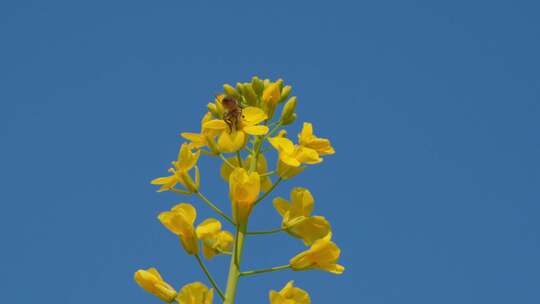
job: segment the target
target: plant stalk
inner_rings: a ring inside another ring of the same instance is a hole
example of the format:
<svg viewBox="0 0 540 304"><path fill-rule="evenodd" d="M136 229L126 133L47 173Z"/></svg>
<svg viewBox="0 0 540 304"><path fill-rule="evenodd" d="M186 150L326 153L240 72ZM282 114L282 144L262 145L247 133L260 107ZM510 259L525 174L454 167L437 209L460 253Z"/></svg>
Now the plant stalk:
<svg viewBox="0 0 540 304"><path fill-rule="evenodd" d="M245 234L245 226L243 227L237 227L237 230L235 240L235 247L234 245L232 256L230 260L230 265L225 296L224 304L234 304L238 283L240 276L240 270L241 258L243 249Z"/></svg>

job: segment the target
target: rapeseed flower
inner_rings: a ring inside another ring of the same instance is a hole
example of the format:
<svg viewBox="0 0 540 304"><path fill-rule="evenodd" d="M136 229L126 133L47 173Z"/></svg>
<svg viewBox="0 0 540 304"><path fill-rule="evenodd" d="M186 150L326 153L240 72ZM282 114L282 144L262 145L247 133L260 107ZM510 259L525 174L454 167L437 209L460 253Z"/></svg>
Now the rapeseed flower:
<svg viewBox="0 0 540 304"><path fill-rule="evenodd" d="M294 286L294 281L289 281L285 286L285 287L278 292L271 290L269 294L270 304L310 304L311 300L309 294L304 290Z"/></svg>
<svg viewBox="0 0 540 304"><path fill-rule="evenodd" d="M163 280L159 272L154 268L150 268L146 270L141 269L135 272L134 278L138 285L146 291L154 295L162 300L166 302L171 302L176 298L177 292L173 287Z"/></svg>
<svg viewBox="0 0 540 304"><path fill-rule="evenodd" d="M191 142L193 148L199 149L206 146L210 148L210 149L214 154L218 154L219 150L216 149L216 145L215 138L219 133L214 130L204 128L204 124L209 121L213 119L213 115L211 112L207 112L201 121L201 129L200 133L182 132L181 136Z"/></svg>
<svg viewBox="0 0 540 304"><path fill-rule="evenodd" d="M217 132L219 135L217 145L220 151L229 153L238 151L243 148L246 144L250 135L254 135L254 136L266 134L269 130L267 126L258 125L269 117L264 112L264 111L256 107L247 107L242 110L242 115L238 124L237 128L230 129L228 124L222 119L214 119L204 123L203 128Z"/></svg>
<svg viewBox="0 0 540 304"><path fill-rule="evenodd" d="M234 239L230 232L221 230L223 225L218 220L211 218L207 219L197 226L196 230L196 234L198 238L202 241L202 252L206 259L212 259L215 255L223 253L231 253Z"/></svg>
<svg viewBox="0 0 540 304"><path fill-rule="evenodd" d="M315 164L319 163L323 160L316 151L299 145L295 145L291 140L283 136L276 136L268 139L270 143L278 152L278 157L277 172L280 177L284 179L289 179L302 172L304 168L303 164Z"/></svg>
<svg viewBox="0 0 540 304"><path fill-rule="evenodd" d="M176 299L179 304L213 304L213 289L209 289L208 287L203 284L199 282L193 282L195 283L188 284L182 287Z"/></svg>
<svg viewBox="0 0 540 304"><path fill-rule="evenodd" d="M331 227L328 221L323 216L311 216L314 206L314 199L310 191L304 188L295 188L291 191L290 198L290 202L280 197L276 198L273 202L274 206L280 215L283 217L282 226L288 233L295 237L302 239L307 246L311 246L315 241L324 237L331 233Z"/></svg>
<svg viewBox="0 0 540 304"><path fill-rule="evenodd" d="M197 192L199 185L199 171L196 165L201 152L199 150L193 154L193 145L186 143L182 144L176 161L172 161L173 167L169 169L170 176L157 178L151 181L152 184L161 185L161 188L157 191L160 192L170 190L178 183L182 184L189 192ZM195 167L195 182L191 177L188 172Z"/></svg>
<svg viewBox="0 0 540 304"><path fill-rule="evenodd" d="M280 183L301 173L307 166L321 163L324 156L334 154L334 149L329 139L316 136L312 123L304 122L301 130L294 141L288 138L286 128L297 120L297 96L289 97L293 88L280 79L275 81L253 77L251 81L223 85L223 92L207 105L207 110L201 120L199 132L183 132L179 134L187 141L181 145L176 159L169 170L169 175L153 179L151 183L160 186L158 191L170 191L182 194L194 194L219 215L221 219L207 218L196 226L197 211L191 204L181 203L158 215L158 219L165 227L176 235L185 251L195 259L211 286L196 282L185 285L179 291L164 281L156 268L138 270L134 276L139 285L165 302L183 304L212 304L215 290L221 303L234 304L240 277L290 269L297 271L317 269L339 274L345 270L339 263L340 249L332 240L332 228L324 216L313 215L314 198L308 189L298 187L291 189L290 198L274 197L273 204L282 219L280 225L269 230L252 230L248 228L248 221L254 206L263 200L271 198L272 192ZM247 254L244 245L248 235L265 235L284 232L301 240L309 248L290 259L289 264L247 271L241 257ZM204 195L207 190L201 189L198 162L201 154L218 156L223 160L220 171L222 178L228 182L232 214L222 211L222 204L215 204ZM270 290L269 299L271 304L311 304L310 296L305 290L295 287L293 281L289 281L280 291ZM200 255L209 260L218 255L230 255L230 263L226 289L215 279ZM277 164L270 169L266 158L268 150L277 150ZM230 223L235 231L234 235L222 227ZM268 148L267 141L274 148ZM231 157L227 153L236 153Z"/></svg>
<svg viewBox="0 0 540 304"><path fill-rule="evenodd" d="M175 234L179 236L182 245L186 252L191 255L194 255L198 253L198 244L194 226L193 226L197 215L196 210L192 205L185 203L180 203L172 208L170 211L166 211L159 214L158 218L163 225Z"/></svg>
<svg viewBox="0 0 540 304"><path fill-rule="evenodd" d="M304 147L315 150L320 155L330 155L335 153L335 152L329 140L325 138L320 138L314 135L313 131L313 127L311 123L305 122L304 121L302 131L298 134L299 144Z"/></svg>
<svg viewBox="0 0 540 304"><path fill-rule="evenodd" d="M340 250L338 246L327 237L315 241L308 250L300 253L290 260L290 265L293 270L299 271L301 270L318 269L330 272L336 274L342 274L345 268L341 265L337 264L340 254Z"/></svg>
<svg viewBox="0 0 540 304"><path fill-rule="evenodd" d="M252 156L248 155L245 159L242 160L241 166L237 157L231 157L226 159L228 163L224 162L221 167L220 172L222 177L225 181L229 182L229 177L234 169L229 165L233 165L235 167L241 167L248 171ZM261 152L258 156L256 171L258 172L260 176L261 190L265 192L269 190L272 186L272 181L267 173L268 171L267 161L264 155Z"/></svg>
<svg viewBox="0 0 540 304"><path fill-rule="evenodd" d="M230 198L232 203L233 217L238 225L245 225L253 207L254 202L256 201L260 191L260 175L256 172L249 173L243 168L235 168L229 177Z"/></svg>
<svg viewBox="0 0 540 304"><path fill-rule="evenodd" d="M295 112L296 105L297 101L297 97L291 97L286 103L283 108L282 111L279 122L281 126L285 126L291 124L296 120L297 116Z"/></svg>
<svg viewBox="0 0 540 304"><path fill-rule="evenodd" d="M262 96L262 107L267 114L269 118L273 117L274 113L281 96L281 88L282 82L278 82L272 83L265 87Z"/></svg>

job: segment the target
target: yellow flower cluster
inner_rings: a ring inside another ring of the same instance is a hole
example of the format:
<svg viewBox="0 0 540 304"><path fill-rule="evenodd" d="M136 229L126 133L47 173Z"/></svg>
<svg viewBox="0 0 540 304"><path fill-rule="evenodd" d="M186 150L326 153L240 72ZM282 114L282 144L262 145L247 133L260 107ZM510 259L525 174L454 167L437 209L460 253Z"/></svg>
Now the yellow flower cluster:
<svg viewBox="0 0 540 304"><path fill-rule="evenodd" d="M304 121L296 143L287 137L286 127L296 121L297 98L291 95L292 87L280 80L272 81L255 77L249 82L237 83L235 87L227 84L223 86L224 91L207 105L207 111L201 120L200 133L184 132L180 135L188 141L181 145L177 158L169 170L169 175L152 180L152 184L159 185L159 192L168 191L183 195L195 196L219 215L226 224L230 224L234 233L224 230L222 222L214 218L203 219L196 227L197 209L189 203L180 203L158 215L159 221L178 238L186 254L193 256L213 288L209 288L200 282L189 283L178 290L163 280L159 272L154 268L135 272L135 280L143 289L168 303L175 302L182 304L213 304L214 290L224 304L234 304L239 279L246 276L287 269L298 271L317 269L336 274L342 274L345 268L338 263L340 249L332 240L332 228L325 216L313 215L315 199L307 188L293 187L288 200L277 196L273 200L273 206L282 218L281 225L277 228L266 231L249 231L248 224L255 207L272 193L280 183L301 173L310 165L321 164L324 156L336 153L329 139L315 136L313 125ZM256 270L241 271L245 237L252 236L284 232L302 241L307 248L293 257L284 265ZM221 158L220 176L229 184L230 216L221 209L224 205L214 204L202 193L198 163L201 154ZM271 290L268 298L271 304L310 304L311 300L307 291L296 287L291 280L279 292ZM223 292L207 268L200 254L201 248L204 259L209 260L219 255L230 256L230 266L226 287ZM275 168L271 170L264 153L274 150L277 154ZM275 114L281 105L281 112L279 116Z"/></svg>

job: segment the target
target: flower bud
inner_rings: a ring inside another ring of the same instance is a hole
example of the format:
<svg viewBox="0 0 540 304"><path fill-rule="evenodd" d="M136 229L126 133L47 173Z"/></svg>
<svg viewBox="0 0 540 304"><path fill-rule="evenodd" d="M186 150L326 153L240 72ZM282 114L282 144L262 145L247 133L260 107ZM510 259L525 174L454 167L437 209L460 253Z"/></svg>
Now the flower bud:
<svg viewBox="0 0 540 304"><path fill-rule="evenodd" d="M297 101L297 99L295 96L290 98L284 106L281 113L280 122L281 125L288 125L294 122L296 118L295 109Z"/></svg>
<svg viewBox="0 0 540 304"><path fill-rule="evenodd" d="M278 83L274 83L265 87L262 97L263 108L268 116L269 120L273 117L277 104L278 101L280 97L280 90L279 85Z"/></svg>
<svg viewBox="0 0 540 304"><path fill-rule="evenodd" d="M198 183L192 179L192 178L187 171L179 171L177 172L179 179L180 183L190 192L195 194L198 190ZM199 175L198 171L198 167L195 167L197 176Z"/></svg>
<svg viewBox="0 0 540 304"><path fill-rule="evenodd" d="M199 282L193 282L195 283L188 284L181 288L177 298L178 303L183 304L213 304L213 289L210 289L203 284Z"/></svg>
<svg viewBox="0 0 540 304"><path fill-rule="evenodd" d="M180 203L172 208L170 211L161 212L158 217L159 221L168 229L175 234L179 236L182 245L186 252L191 255L195 255L198 254L198 243L195 231L193 225L195 221L197 213L195 208L191 205L186 203Z"/></svg>
<svg viewBox="0 0 540 304"><path fill-rule="evenodd" d="M208 134L203 135L205 136L206 143L210 150L214 155L218 155L221 153L214 138Z"/></svg>
<svg viewBox="0 0 540 304"><path fill-rule="evenodd" d="M279 86L279 90L281 91L283 87L283 81L284 83L283 79L279 78L281 79L278 79L275 83Z"/></svg>
<svg viewBox="0 0 540 304"><path fill-rule="evenodd" d="M283 87L281 91L281 95L279 101L278 99L278 103L281 103L287 99L290 94L292 90L292 86L288 85L284 87Z"/></svg>
<svg viewBox="0 0 540 304"><path fill-rule="evenodd" d="M278 160L277 169L277 174L282 178L287 180L301 173L305 168L304 166L299 166L297 167L291 166L287 164L280 160Z"/></svg>
<svg viewBox="0 0 540 304"><path fill-rule="evenodd" d="M282 290L278 292L273 290L270 291L269 295L269 299L271 304L308 304L312 302L309 295L305 290L298 288L294 286L294 281L289 281L286 285Z"/></svg>
<svg viewBox="0 0 540 304"><path fill-rule="evenodd" d="M238 83L240 82L236 83L236 91L239 93L237 94L243 95L244 93L244 83Z"/></svg>
<svg viewBox="0 0 540 304"><path fill-rule="evenodd" d="M251 83L254 91L258 96L262 96L262 93L264 89L264 85L263 81L256 76L254 76Z"/></svg>
<svg viewBox="0 0 540 304"><path fill-rule="evenodd" d="M218 109L216 104L212 103L208 103L207 106L208 110L211 112L214 117L221 117L221 113L219 113Z"/></svg>
<svg viewBox="0 0 540 304"><path fill-rule="evenodd" d="M330 272L336 274L342 274L345 268L341 265L337 264L340 254L340 248L327 237L326 238L320 239L314 242L309 249L298 254L290 260L290 265L293 270L298 271L312 269L318 269Z"/></svg>
<svg viewBox="0 0 540 304"><path fill-rule="evenodd" d="M237 224L242 225L246 224L254 204L260 192L260 175L256 172L249 173L243 168L235 168L229 177L230 196L232 204L233 215Z"/></svg>
<svg viewBox="0 0 540 304"><path fill-rule="evenodd" d="M264 89L262 99L264 103L271 105L276 105L279 98L280 98L281 94L280 90L279 85L278 83L273 83Z"/></svg>
<svg viewBox="0 0 540 304"><path fill-rule="evenodd" d="M224 84L223 87L226 94L226 95L231 96L235 98L240 100L241 99L241 95L239 93L235 88L228 84Z"/></svg>
<svg viewBox="0 0 540 304"><path fill-rule="evenodd" d="M256 106L258 102L258 98L251 84L247 83L243 85L243 94L249 106Z"/></svg>
<svg viewBox="0 0 540 304"><path fill-rule="evenodd" d="M232 86L228 84L224 84L223 87L224 90L226 94L231 95L236 95L238 94L234 87L232 87Z"/></svg>
<svg viewBox="0 0 540 304"><path fill-rule="evenodd" d="M134 278L138 285L146 291L154 295L162 300L166 302L172 302L175 298L177 294L176 290L170 285L164 281L158 271L154 268L150 268L146 270L140 269L135 273Z"/></svg>

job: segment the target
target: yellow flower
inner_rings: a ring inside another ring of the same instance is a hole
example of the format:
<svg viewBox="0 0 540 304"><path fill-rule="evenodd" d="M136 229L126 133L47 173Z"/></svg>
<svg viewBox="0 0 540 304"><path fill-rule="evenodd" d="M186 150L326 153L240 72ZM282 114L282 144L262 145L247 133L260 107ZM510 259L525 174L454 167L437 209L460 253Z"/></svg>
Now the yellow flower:
<svg viewBox="0 0 540 304"><path fill-rule="evenodd" d="M262 96L262 107L267 114L269 118L273 117L276 107L281 96L281 82L277 82L269 85L264 89Z"/></svg>
<svg viewBox="0 0 540 304"><path fill-rule="evenodd" d="M258 155L257 167L256 170L259 173L260 177L261 186L261 190L265 192L269 190L272 186L272 181L268 175L260 176L268 172L267 161L265 157L262 153ZM234 168L230 168L232 167L223 161L220 172L222 177L225 181L229 182L229 177L232 172ZM251 155L248 155L247 158L242 161L242 167L248 171L251 159ZM226 159L230 164L236 167L241 167L238 163L238 157L231 157Z"/></svg>
<svg viewBox="0 0 540 304"><path fill-rule="evenodd" d="M294 286L294 281L289 281L286 285L282 290L278 292L271 290L269 295L270 303L273 304L310 304L311 300L309 294L304 290Z"/></svg>
<svg viewBox="0 0 540 304"><path fill-rule="evenodd" d="M295 113L296 104L297 102L297 98L293 96L287 102L284 106L282 110L281 116L279 122L281 126L283 126L291 124L296 120L297 116Z"/></svg>
<svg viewBox="0 0 540 304"><path fill-rule="evenodd" d="M238 225L246 224L254 203L256 200L260 192L260 175L256 172L249 173L243 168L235 168L229 177L230 196L232 204L233 215Z"/></svg>
<svg viewBox="0 0 540 304"><path fill-rule="evenodd" d="M208 146L212 150L216 145L214 138L220 133L213 130L204 128L204 124L209 121L212 120L213 116L211 112L207 112L203 118L201 122L201 133L195 133L185 132L181 133L181 136L186 139L189 140L194 148L199 149L202 147ZM211 151L215 153L220 153L217 151Z"/></svg>
<svg viewBox="0 0 540 304"><path fill-rule="evenodd" d="M170 285L163 280L159 272L154 268L150 268L146 270L141 269L135 272L134 278L138 285L146 291L156 296L162 300L166 302L170 302L174 300L177 294L176 290Z"/></svg>
<svg viewBox="0 0 540 304"><path fill-rule="evenodd" d="M262 82L263 86L261 97L261 107L267 114L270 119L273 118L277 105L283 102L289 95L292 89L292 86L283 86L283 80L279 78L276 82L272 82L268 79L266 79Z"/></svg>
<svg viewBox="0 0 540 304"><path fill-rule="evenodd" d="M303 127L301 131L298 135L299 143L301 146L315 150L320 155L327 155L334 154L335 152L329 140L324 138L319 138L313 134L313 127L311 123L304 122Z"/></svg>
<svg viewBox="0 0 540 304"><path fill-rule="evenodd" d="M269 139L270 144L278 151L278 159L277 172L279 176L285 179L291 178L305 169L300 165L305 164L315 164L319 163L323 160L316 151L312 149L304 147L300 145L296 145L288 138L281 136L277 136Z"/></svg>
<svg viewBox="0 0 540 304"><path fill-rule="evenodd" d="M268 126L257 125L267 119L268 117L261 109L254 107L247 107L242 110L242 115L237 129L229 130L229 127L225 121L221 119L216 119L205 122L203 126L206 129L216 131L219 135L217 144L220 151L227 152L235 152L243 148L246 144L250 135L265 135L268 131Z"/></svg>
<svg viewBox="0 0 540 304"><path fill-rule="evenodd" d="M158 218L163 225L175 234L179 236L182 245L188 254L193 255L198 254L198 243L193 224L194 224L196 217L196 210L192 205L185 203L180 203L172 208L170 211L166 211L159 214Z"/></svg>
<svg viewBox="0 0 540 304"><path fill-rule="evenodd" d="M180 291L176 299L179 304L213 304L213 289L209 289L208 287L203 284L199 282L195 282L190 284L185 285Z"/></svg>
<svg viewBox="0 0 540 304"><path fill-rule="evenodd" d="M193 148L191 144L184 143L182 144L176 161L172 162L174 168L170 168L169 171L172 174L169 176L157 178L151 181L152 184L161 185L161 187L158 192L169 190L173 188L178 183L182 184L189 192L196 192L199 185L199 171L196 164L200 155L200 150L195 153L191 152ZM195 166L195 182L187 172Z"/></svg>
<svg viewBox="0 0 540 304"><path fill-rule="evenodd" d="M291 202L279 197L273 200L274 206L281 216L283 217L282 226L288 233L295 237L302 239L307 246L309 246L317 240L327 236L331 233L331 228L329 223L323 216L311 216L314 205L314 200L309 190L302 188L294 188L290 193Z"/></svg>
<svg viewBox="0 0 540 304"><path fill-rule="evenodd" d="M226 252L231 252L234 239L230 232L221 230L222 226L218 220L211 218L207 219L197 226L196 230L196 234L199 239L203 241L203 246L202 250L204 255L206 259L212 259L215 255Z"/></svg>
<svg viewBox="0 0 540 304"><path fill-rule="evenodd" d="M281 89L280 84L278 81L267 86L264 90L262 96L262 101L266 104L275 106L278 102L281 96Z"/></svg>
<svg viewBox="0 0 540 304"><path fill-rule="evenodd" d="M226 96L222 94L223 95L217 95L215 98L214 103L211 102L207 104L207 107L214 117L218 118L222 118L223 116L224 108L223 110L222 99Z"/></svg>
<svg viewBox="0 0 540 304"><path fill-rule="evenodd" d="M337 264L340 254L340 250L338 246L327 237L315 241L308 250L300 253L291 259L290 262L291 268L296 271L312 269L318 269L330 272L336 274L341 274L344 270L344 266Z"/></svg>

